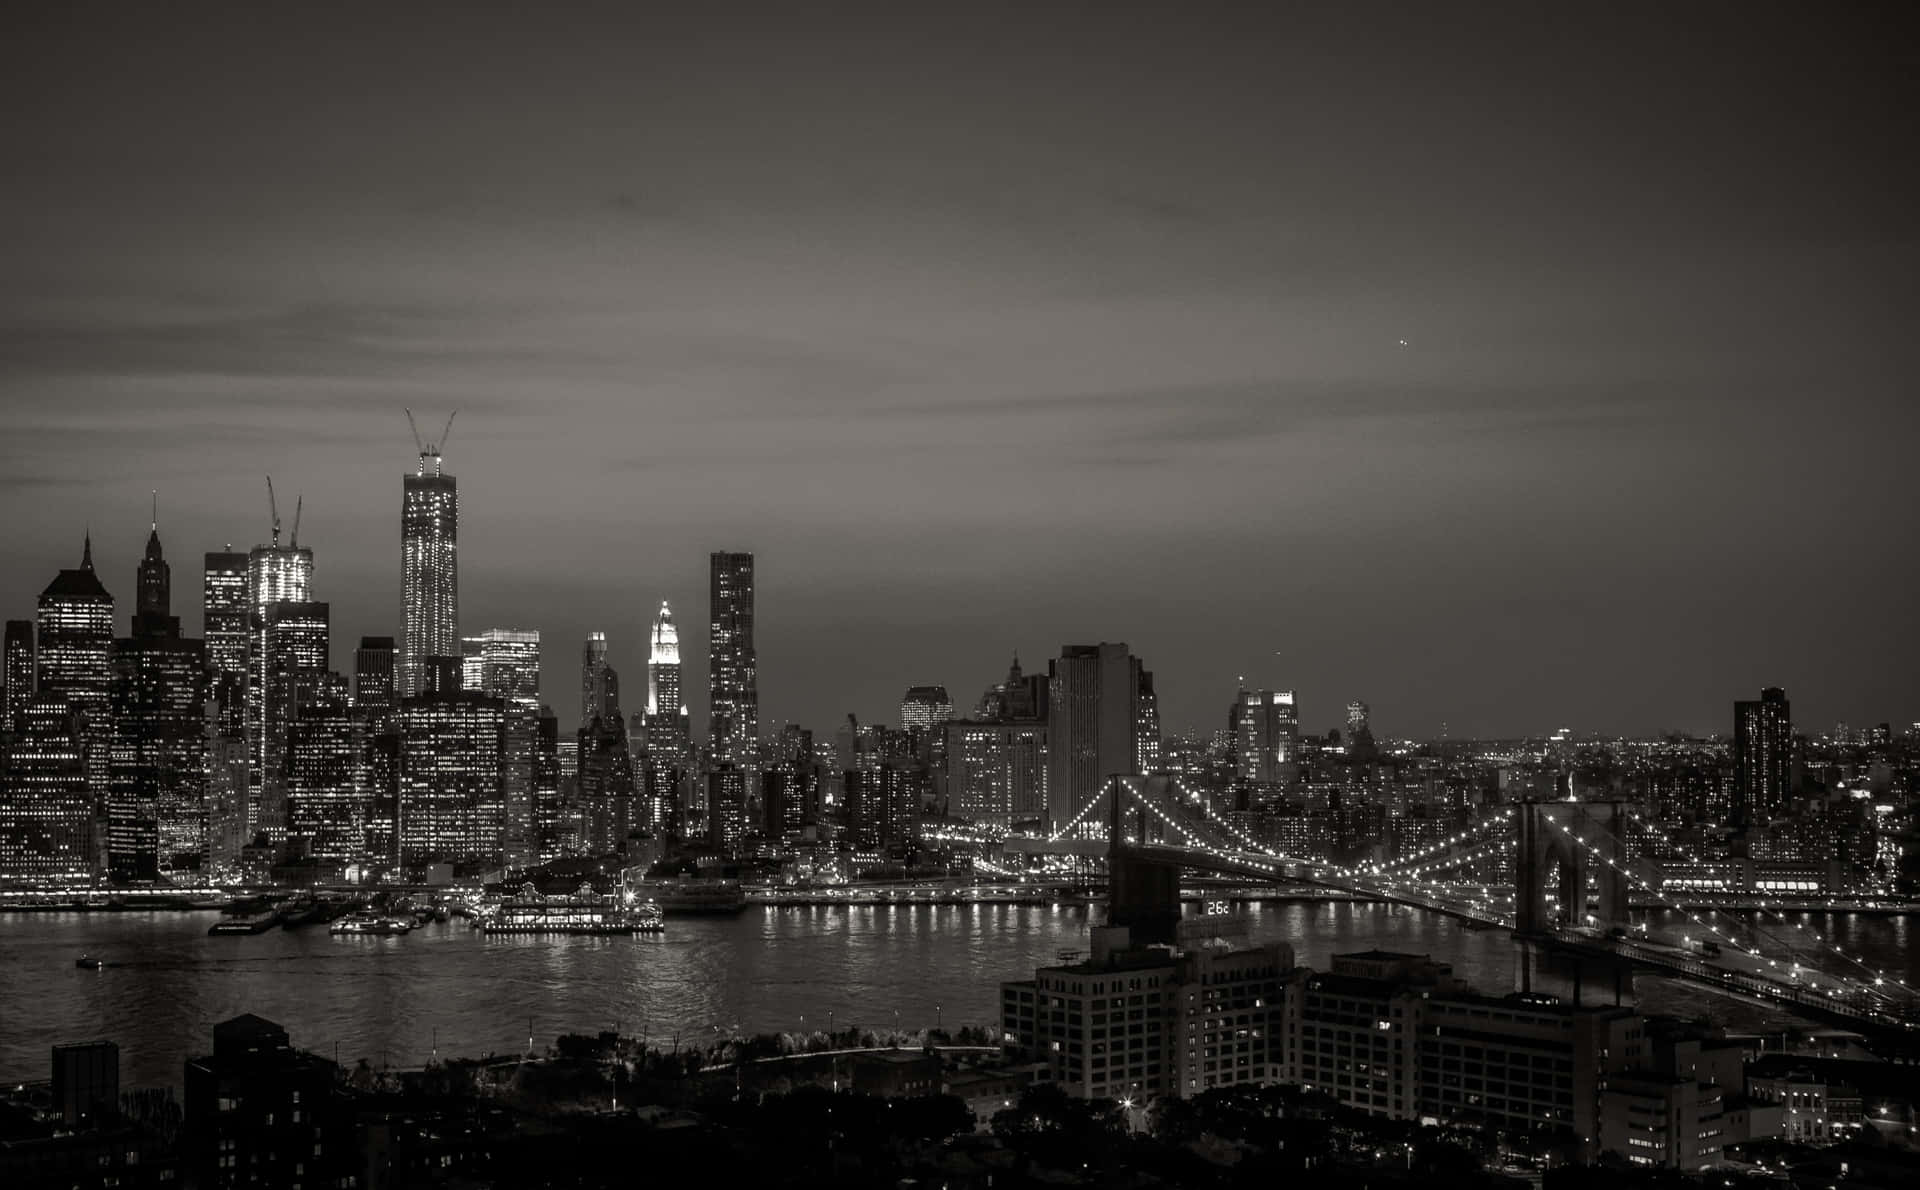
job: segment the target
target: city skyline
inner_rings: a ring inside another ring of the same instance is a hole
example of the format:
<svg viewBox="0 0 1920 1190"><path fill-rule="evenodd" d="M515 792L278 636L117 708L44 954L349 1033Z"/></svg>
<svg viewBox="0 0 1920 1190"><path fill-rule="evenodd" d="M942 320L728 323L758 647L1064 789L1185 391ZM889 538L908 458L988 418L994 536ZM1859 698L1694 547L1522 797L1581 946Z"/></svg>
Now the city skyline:
<svg viewBox="0 0 1920 1190"><path fill-rule="evenodd" d="M306 495L306 527L340 640L401 633L392 510L411 457L401 410L460 410L462 623L537 627L550 642L544 690L587 630L606 630L631 686L645 662L646 607L704 605L703 555L737 547L760 559L763 720L883 719L912 682L966 691L1067 641L1126 640L1154 663L1170 728L1215 724L1238 685L1301 691L1304 724L1324 730L1361 697L1386 735L1723 729L1728 692L1787 687L1810 722L1909 720L1920 629L1907 614L1920 516L1901 479L1914 429L1909 154L1899 153L1897 38L1865 9L1812 17L1766 7L1567 15L1488 4L1469 14L1236 13L1217 20L1109 8L1094 22L976 7L942 15L856 8L804 29L777 13L724 28L698 11L653 14L645 28L486 14L417 26L354 14L200 30L141 13L103 29L57 13L7 39L0 140L27 180L0 196L10 273L0 296L0 472L13 514L0 532L0 602L20 617L90 523L114 593L128 604L149 489L160 488L177 557L266 538L260 473ZM689 628L688 689L705 683Z"/></svg>
<svg viewBox="0 0 1920 1190"><path fill-rule="evenodd" d="M1687 701L1713 704L1701 707L1702 722L1606 726L1576 722L1542 721L1507 730L1468 732L1442 718L1435 733L1388 729L1384 738L1422 740L1445 738L1511 739L1544 738L1564 729L1584 737L1650 738L1671 731L1690 736L1733 739L1736 723L1726 715L1726 699L1745 690L1717 689L1689 694ZM1230 730L1237 715L1237 699L1258 682L1244 674L1235 676L1240 687L1218 692L1210 685L1202 692L1174 690L1172 704L1199 708L1200 713L1191 720L1175 720L1161 714L1161 730L1168 735ZM770 739L783 724L822 725L838 722L851 710L863 722L887 724L899 716L899 689L911 689L911 675L903 668L898 678L875 677L875 691L884 691L883 683L896 680L895 694L875 693L886 704L873 710L834 707L812 698L806 716L760 716L760 738ZM626 633L597 629L582 635L580 644L595 636L603 636L604 657L615 672L628 665L637 668L643 683L651 683L653 639L660 622L660 612L642 613L640 640L634 643ZM1359 701L1371 711L1382 705L1377 697L1362 699L1356 694L1341 702L1334 691L1303 689L1293 692L1308 710L1300 719L1300 732L1323 736L1330 728L1345 732L1352 722L1352 707ZM554 708L566 722L569 701L555 690L568 690L581 679L577 655L569 650L559 656L552 648L540 654L539 701ZM1920 721L1920 714L1868 710L1851 717L1831 717L1817 711L1796 721L1797 731L1817 734L1840 724L1861 731L1886 722L1899 732ZM329 667L351 674L355 644L362 636L399 635L400 616L396 615L388 633L362 632L351 625L341 625L333 612ZM705 648L693 647L680 651L681 689L706 690ZM174 606L183 636L202 640L203 606L191 598ZM970 673L958 681L948 680L961 693L956 703L956 717L965 718L977 696L971 693L975 677ZM1064 647L1083 642L1071 637L1033 649L1020 644L1009 653L1049 659ZM695 736L705 738L705 699L688 699L684 707L695 720ZM324 547L317 549L310 544L299 548L300 555L319 555L302 578L311 583L314 571L324 571ZM1405 711L1410 721L1432 720L1437 713L1430 708L1401 708L1388 703L1390 715ZM120 603L116 595L116 632L121 619L131 625L138 613L131 602ZM1816 690L1798 697L1817 708L1829 702L1832 694ZM1178 657L1154 658L1156 667L1179 671L1185 668ZM89 527L84 545L87 557L92 560L97 534ZM490 627L468 629L469 637L516 630ZM136 577L124 586L137 597L139 563L129 569ZM985 672L977 684L982 691L992 686L996 673ZM645 711L648 686L643 686L639 704L626 710ZM207 557L246 557L245 551L231 556L217 549L207 551ZM100 583L113 595L113 584L104 576ZM993 665L977 661L972 664L991 672ZM543 629L531 629L543 639L552 640ZM262 545L261 552L291 548ZM96 573L107 574L106 566L95 566ZM382 627L369 618L364 627ZM1094 634L1082 634L1086 641L1094 639ZM330 607L340 607L339 601L329 601Z"/></svg>

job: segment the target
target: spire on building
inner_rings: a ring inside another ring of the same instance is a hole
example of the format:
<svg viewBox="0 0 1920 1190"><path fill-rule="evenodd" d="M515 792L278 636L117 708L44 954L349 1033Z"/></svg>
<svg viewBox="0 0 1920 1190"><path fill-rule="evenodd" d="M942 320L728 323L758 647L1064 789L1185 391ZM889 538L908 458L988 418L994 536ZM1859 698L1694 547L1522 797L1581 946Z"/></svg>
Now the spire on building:
<svg viewBox="0 0 1920 1190"><path fill-rule="evenodd" d="M88 526L85 531L81 569L89 572L93 570L91 551L90 526Z"/></svg>

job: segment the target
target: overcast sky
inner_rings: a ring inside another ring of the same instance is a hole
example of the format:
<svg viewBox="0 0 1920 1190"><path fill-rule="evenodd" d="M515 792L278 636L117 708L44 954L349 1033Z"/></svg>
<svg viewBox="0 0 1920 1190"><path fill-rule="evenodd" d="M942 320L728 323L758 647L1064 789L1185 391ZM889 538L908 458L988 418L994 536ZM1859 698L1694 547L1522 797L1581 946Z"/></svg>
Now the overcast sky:
<svg viewBox="0 0 1920 1190"><path fill-rule="evenodd" d="M414 461L403 406L434 427L458 408L446 465L460 479L461 626L540 629L548 700L572 723L582 634L606 630L629 693L644 690L645 624L662 597L680 612L697 724L704 721L707 552L755 552L763 724L893 717L905 686L944 683L964 710L1018 652L1035 669L1063 643L1125 639L1155 672L1168 729L1219 726L1238 682L1298 689L1306 725L1323 730L1364 697L1386 735L1729 729L1731 699L1784 684L1804 725L1920 720L1917 292L1914 49L1866 6L1561 5L512 5L404 6L11 5L0 21L0 611L22 618L92 524L96 560L126 619L154 487L180 611L197 631L199 553L267 537L266 472L302 519L342 667L360 634L398 634L401 475Z"/></svg>

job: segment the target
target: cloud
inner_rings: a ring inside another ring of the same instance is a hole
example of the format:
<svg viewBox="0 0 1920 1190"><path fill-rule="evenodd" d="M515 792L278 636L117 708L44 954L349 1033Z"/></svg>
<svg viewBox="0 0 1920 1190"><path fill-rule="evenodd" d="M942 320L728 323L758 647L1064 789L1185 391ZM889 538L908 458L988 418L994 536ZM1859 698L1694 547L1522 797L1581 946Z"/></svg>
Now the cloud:
<svg viewBox="0 0 1920 1190"><path fill-rule="evenodd" d="M399 378L452 364L496 364L544 354L541 350L514 343L510 337L488 337L510 321L502 312L446 305L319 302L256 310L235 310L184 302L166 303L104 303L17 312L0 319L0 380L66 376L307 378ZM374 394L341 394L340 400L370 404L382 399Z"/></svg>

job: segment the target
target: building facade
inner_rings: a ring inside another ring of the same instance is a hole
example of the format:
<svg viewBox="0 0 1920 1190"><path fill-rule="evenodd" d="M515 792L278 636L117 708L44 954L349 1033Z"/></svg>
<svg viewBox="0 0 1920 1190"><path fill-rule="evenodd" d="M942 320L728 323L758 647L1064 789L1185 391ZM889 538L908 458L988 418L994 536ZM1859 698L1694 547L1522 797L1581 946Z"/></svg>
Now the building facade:
<svg viewBox="0 0 1920 1190"><path fill-rule="evenodd" d="M729 763L745 771L757 768L758 720L757 661L754 632L755 606L754 559L751 553L715 552L710 556L709 721L710 747L714 763Z"/></svg>
<svg viewBox="0 0 1920 1190"><path fill-rule="evenodd" d="M45 696L32 699L16 710L16 736L4 756L4 779L0 781L0 879L24 882L83 882L93 873L93 802L88 784L79 716L65 697Z"/></svg>
<svg viewBox="0 0 1920 1190"><path fill-rule="evenodd" d="M254 668L264 687L259 691L260 719L257 753L260 765L259 793L254 803L249 835L264 835L273 846L286 840L288 783L287 764L289 740L301 707L316 699L327 675L330 652L330 604L312 601L279 601L266 604L259 613L260 629L255 638L261 652Z"/></svg>
<svg viewBox="0 0 1920 1190"><path fill-rule="evenodd" d="M0 655L0 740L13 730L19 714L35 695L35 663L34 626L31 620L7 620L5 624L4 645Z"/></svg>
<svg viewBox="0 0 1920 1190"><path fill-rule="evenodd" d="M505 703L502 699L457 688L457 678L442 686L429 674L429 690L401 701L399 713L399 786L396 830L400 864L410 869L436 862L485 866L500 863L504 850L505 810L501 779Z"/></svg>
<svg viewBox="0 0 1920 1190"><path fill-rule="evenodd" d="M137 577L138 602L131 636L117 641L113 653L113 743L110 762L108 812L108 865L115 882L153 881L164 872L199 868L207 851L207 801L209 781L207 703L211 673L203 641L181 637L179 619L170 614L170 573L154 526Z"/></svg>
<svg viewBox="0 0 1920 1190"><path fill-rule="evenodd" d="M457 489L454 477L444 472L438 444L423 444L415 472L403 477L402 569L403 625L399 688L403 697L420 693L427 682L426 669L428 658L458 655Z"/></svg>
<svg viewBox="0 0 1920 1190"><path fill-rule="evenodd" d="M1102 795L1109 777L1141 774L1159 756L1158 715L1151 694L1151 676L1123 642L1065 647L1051 666L1048 699L1048 774L1049 828L1058 831L1077 818L1084 833L1104 832L1108 815L1097 810L1082 813L1094 799Z"/></svg>
<svg viewBox="0 0 1920 1190"><path fill-rule="evenodd" d="M1734 780L1732 814L1735 827L1766 823L1788 807L1792 788L1793 738L1790 704L1781 688L1765 688L1758 699L1737 701L1734 706Z"/></svg>
<svg viewBox="0 0 1920 1190"><path fill-rule="evenodd" d="M36 688L38 695L65 698L76 714L88 786L98 827L93 843L97 860L103 859L104 821L110 778L112 668L111 657L115 636L114 601L94 572L89 535L85 542L80 567L61 571L39 597L36 636Z"/></svg>

